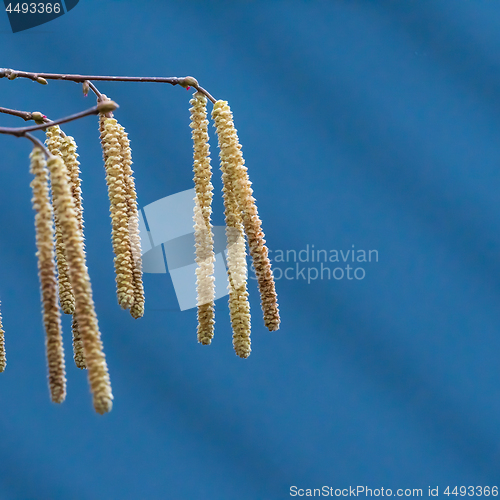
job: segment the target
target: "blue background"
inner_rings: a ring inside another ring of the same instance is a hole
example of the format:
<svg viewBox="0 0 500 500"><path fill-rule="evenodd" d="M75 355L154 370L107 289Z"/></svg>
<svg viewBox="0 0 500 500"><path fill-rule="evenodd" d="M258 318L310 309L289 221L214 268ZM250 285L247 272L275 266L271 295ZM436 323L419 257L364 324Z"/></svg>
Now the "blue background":
<svg viewBox="0 0 500 500"><path fill-rule="evenodd" d="M193 76L216 97L230 101L270 249L283 249L378 249L380 262L366 264L364 280L281 280L277 282L282 322L279 333L264 329L255 281L250 284L253 329L251 358L242 361L233 354L226 298L217 301L215 339L209 348L196 343L196 310L179 313L169 275L146 275L146 316L136 322L116 303L107 197L96 120L93 116L64 127L78 142L82 170L88 261L115 400L113 412L101 417L93 412L86 375L72 365L69 318L64 321L69 396L62 406L51 403L48 395L28 167L29 141L0 136L0 288L9 366L0 377L0 499L286 499L293 484L300 488L364 486L378 488L432 488L460 485L500 485L500 140L500 4L490 1L195 1L133 2L84 0L67 15L26 32L11 34L6 14L0 16L2 65L20 70L114 75ZM100 83L97 87L122 105L115 115L130 133L140 206L192 187L188 91L160 84ZM93 96L84 98L77 83L0 80L2 106L59 117L94 105ZM213 224L223 224L220 178L216 174ZM3 126L23 126L20 118L1 116ZM212 139L213 167L218 172L216 141Z"/></svg>

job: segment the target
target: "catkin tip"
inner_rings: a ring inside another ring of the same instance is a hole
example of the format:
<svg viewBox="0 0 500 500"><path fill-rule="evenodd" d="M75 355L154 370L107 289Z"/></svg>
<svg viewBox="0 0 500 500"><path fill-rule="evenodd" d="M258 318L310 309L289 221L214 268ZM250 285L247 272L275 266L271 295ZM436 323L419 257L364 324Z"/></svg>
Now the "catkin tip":
<svg viewBox="0 0 500 500"><path fill-rule="evenodd" d="M198 342L204 345L210 345L214 335L214 304L213 302L204 304L198 306L198 327L197 332Z"/></svg>
<svg viewBox="0 0 500 500"><path fill-rule="evenodd" d="M73 315L72 324L73 347L74 361L76 366L81 369L86 369L87 367L85 360L85 357L83 343L78 326L78 322L75 315Z"/></svg>
<svg viewBox="0 0 500 500"><path fill-rule="evenodd" d="M102 415L111 411L113 406L112 399L110 398L106 395L99 395L94 397L94 402L93 400L95 410L98 414Z"/></svg>

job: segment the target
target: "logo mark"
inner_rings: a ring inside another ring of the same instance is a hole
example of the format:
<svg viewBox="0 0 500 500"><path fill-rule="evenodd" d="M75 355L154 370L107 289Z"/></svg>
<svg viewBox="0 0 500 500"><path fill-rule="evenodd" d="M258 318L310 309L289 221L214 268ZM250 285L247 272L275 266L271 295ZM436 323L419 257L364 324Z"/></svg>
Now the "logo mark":
<svg viewBox="0 0 500 500"><path fill-rule="evenodd" d="M197 307L195 247L193 220L195 189L190 189L163 198L143 207L139 212L139 226L141 238L143 273L170 273L176 296L181 311ZM215 260L214 267L215 289L215 300L228 294L228 282L225 257L227 243L224 226L213 226Z"/></svg>

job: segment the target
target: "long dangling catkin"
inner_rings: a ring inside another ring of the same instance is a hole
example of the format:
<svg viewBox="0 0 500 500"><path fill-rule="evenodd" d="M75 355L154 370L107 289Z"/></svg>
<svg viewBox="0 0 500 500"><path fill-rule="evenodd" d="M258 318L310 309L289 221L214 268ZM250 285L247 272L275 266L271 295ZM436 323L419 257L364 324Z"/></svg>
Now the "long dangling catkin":
<svg viewBox="0 0 500 500"><path fill-rule="evenodd" d="M2 320L1 309L0 312L0 372L4 371L6 367L6 359L5 348L4 333L5 333L3 329Z"/></svg>
<svg viewBox="0 0 500 500"><path fill-rule="evenodd" d="M73 137L69 136L65 136L60 139L60 153L68 171L71 190L74 203L75 212L77 217L80 234L82 238L83 247L85 247L84 242L84 228L83 211L80 172L76 143ZM73 355L76 366L82 369L86 368L82 343L80 334L78 330L78 323L73 313L72 324L73 350Z"/></svg>
<svg viewBox="0 0 500 500"><path fill-rule="evenodd" d="M56 213L54 215L56 246L57 275L59 291L59 299L62 310L66 314L73 314L75 307L75 301L69 278L69 273L61 227ZM46 129L46 145L53 156L62 156L61 151L61 131L59 126L53 126Z"/></svg>
<svg viewBox="0 0 500 500"><path fill-rule="evenodd" d="M193 165L195 189L196 193L194 210L196 261L198 265L196 272L197 277L198 329L197 336L199 342L205 345L210 344L214 334L214 324L215 292L213 275L215 258L213 247L214 243L211 220L211 205L213 194L213 186L211 182L211 172L209 145L207 111L207 99L203 94L197 92L190 101L191 123L194 154L194 161Z"/></svg>
<svg viewBox="0 0 500 500"><path fill-rule="evenodd" d="M113 118L105 118L103 124L103 131L101 135L101 141L105 160L106 178L110 203L110 212L112 224L112 240L115 256L114 260L115 266L118 301L122 308L129 309L134 305L134 284L133 261L129 229L128 206L126 196L126 190L123 169L123 159L121 155L120 133L117 121Z"/></svg>
<svg viewBox="0 0 500 500"><path fill-rule="evenodd" d="M271 331L279 329L280 320L275 285L261 224L247 172L237 134L232 118L232 114L227 102L219 100L215 103L212 114L218 134L221 163L227 162L228 171L234 180L234 190L236 199L242 215L243 224L248 238L249 246L258 283L261 297L261 303L266 327Z"/></svg>
<svg viewBox="0 0 500 500"><path fill-rule="evenodd" d="M143 316L145 299L142 275L142 267L141 244L139 226L139 218L137 204L137 194L135 186L135 180L133 175L130 142L123 126L118 125L119 135L119 140L121 148L121 154L123 162L123 168L125 192L128 207L129 231L130 243L133 262L132 263L134 298L134 302L130 311L133 318L137 319Z"/></svg>
<svg viewBox="0 0 500 500"><path fill-rule="evenodd" d="M227 257L229 285L229 302L230 316L233 332L233 346L237 355L246 359L251 353L251 343L250 336L251 330L250 307L248 302L246 252L245 238L241 215L235 196L234 185L235 180L228 167L227 162L221 160L225 212L227 245L228 251Z"/></svg>
<svg viewBox="0 0 500 500"><path fill-rule="evenodd" d="M63 161L60 156L52 156L48 161L55 207L61 224L69 267L71 283L75 297L75 313L83 345L85 360L88 370L88 376L92 394L94 407L97 412L102 414L111 410L113 399L108 371L97 321L83 245L83 239L79 229L79 225L74 206L74 202L69 181L69 176Z"/></svg>
<svg viewBox="0 0 500 500"><path fill-rule="evenodd" d="M123 163L120 165L123 171L124 193L127 200L127 212L129 232L129 239L133 296L133 304L130 308L131 315L136 319L142 317L144 313L144 290L142 276L142 261L138 213L137 206L137 196L135 188L135 181L133 175L130 142L124 128L117 122L118 140L120 147L120 156ZM99 114L99 128L105 166L109 156L108 151L104 144L106 135L105 127L106 119L113 119L113 112ZM105 94L101 94L98 100L100 102L111 101ZM108 184L108 194L110 189Z"/></svg>
<svg viewBox="0 0 500 500"><path fill-rule="evenodd" d="M49 385L52 401L59 403L65 400L66 390L65 365L61 331L60 313L57 301L57 286L54 256L53 213L51 202L49 197L48 176L44 154L40 148L35 148L30 156L31 160L30 171L35 176L31 184L33 195L33 207L36 212L35 221L38 264L43 310L43 318L46 335L46 345Z"/></svg>

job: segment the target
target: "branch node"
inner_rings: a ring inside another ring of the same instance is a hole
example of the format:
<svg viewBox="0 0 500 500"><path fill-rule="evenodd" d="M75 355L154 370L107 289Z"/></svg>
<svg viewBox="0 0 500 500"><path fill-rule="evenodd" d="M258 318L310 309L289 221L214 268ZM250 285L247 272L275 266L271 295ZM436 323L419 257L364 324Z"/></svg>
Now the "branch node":
<svg viewBox="0 0 500 500"><path fill-rule="evenodd" d="M37 124L42 124L45 122L46 116L44 115L40 112L33 112L31 113L31 117L35 122Z"/></svg>
<svg viewBox="0 0 500 500"><path fill-rule="evenodd" d="M185 77L178 80L178 84L187 89L189 89L189 87L193 87L198 88L199 85L197 80L193 77L189 76Z"/></svg>
<svg viewBox="0 0 500 500"><path fill-rule="evenodd" d="M117 103L111 100L104 100L106 101L102 101L97 104L97 109L99 113L105 113L112 112L119 107Z"/></svg>

